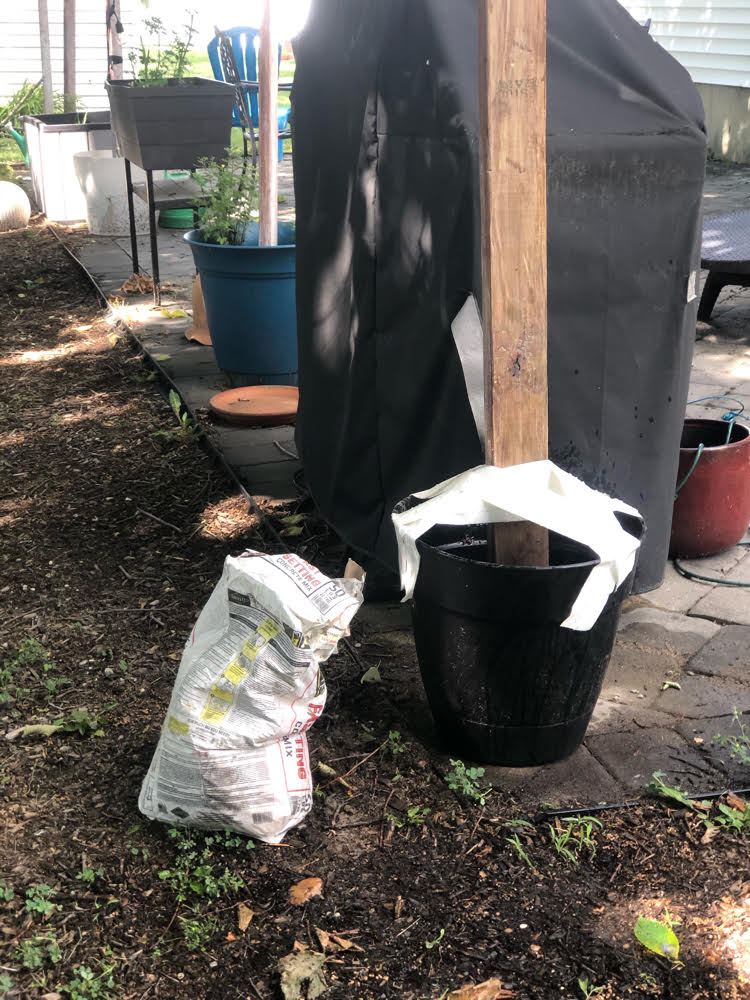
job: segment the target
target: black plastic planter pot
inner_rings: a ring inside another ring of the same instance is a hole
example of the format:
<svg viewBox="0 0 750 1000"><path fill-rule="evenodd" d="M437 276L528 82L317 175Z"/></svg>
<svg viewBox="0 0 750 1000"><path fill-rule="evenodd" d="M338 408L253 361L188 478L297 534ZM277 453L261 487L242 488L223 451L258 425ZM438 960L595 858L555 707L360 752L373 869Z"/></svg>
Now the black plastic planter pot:
<svg viewBox="0 0 750 1000"><path fill-rule="evenodd" d="M131 80L112 80L105 84L109 99L112 126L121 155L145 169L194 169L201 159L211 157L223 162L231 140L232 114L235 96L234 87L221 81L198 77L191 77L180 80L169 81L165 86L139 86Z"/></svg>
<svg viewBox="0 0 750 1000"><path fill-rule="evenodd" d="M585 633L562 627L583 584L598 560L591 548L550 533L550 567L509 567L487 563L486 526L436 527L416 542L421 558L412 606L415 641L423 681L440 737L449 752L474 761L510 766L528 766L557 761L571 754L582 742L600 691L614 641L622 601L629 594L634 573L612 594L593 628ZM644 528L639 518L617 514L626 531L640 538Z"/></svg>

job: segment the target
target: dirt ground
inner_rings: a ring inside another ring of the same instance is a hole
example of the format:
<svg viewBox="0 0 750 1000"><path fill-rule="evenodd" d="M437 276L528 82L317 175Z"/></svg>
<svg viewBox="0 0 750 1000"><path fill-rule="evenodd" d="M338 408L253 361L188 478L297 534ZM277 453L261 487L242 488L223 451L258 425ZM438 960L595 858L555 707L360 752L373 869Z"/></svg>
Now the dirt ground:
<svg viewBox="0 0 750 1000"><path fill-rule="evenodd" d="M276 848L225 833L195 835L146 821L137 811L137 794L158 737L183 645L230 552L275 545L274 536L216 469L188 429L181 433L159 385L130 343L109 326L85 280L49 230L36 224L23 233L0 236L0 596L0 801L0 996L76 1000L272 1000L322 996L335 1000L437 1000L464 985L496 980L482 991L457 993L459 1000L662 997L672 1000L731 1000L750 996L750 858L748 834L705 824L702 812L659 801L601 813L585 821L520 816L514 802L482 791L481 775L462 792L449 787L416 737L424 725L418 695L403 694L417 675L402 650L356 623L351 638L325 666L330 700L310 739L318 786L312 814ZM267 514L276 530L290 511L306 514L294 549L331 571L343 563L343 551L302 499ZM680 942L679 963L645 950L633 934L639 915L671 923ZM290 901L290 889L305 879L320 879L320 891L301 906ZM281 961L308 974L300 982L279 979ZM23 726L58 721L55 733L18 733ZM377 665L383 683L361 683L362 674Z"/></svg>

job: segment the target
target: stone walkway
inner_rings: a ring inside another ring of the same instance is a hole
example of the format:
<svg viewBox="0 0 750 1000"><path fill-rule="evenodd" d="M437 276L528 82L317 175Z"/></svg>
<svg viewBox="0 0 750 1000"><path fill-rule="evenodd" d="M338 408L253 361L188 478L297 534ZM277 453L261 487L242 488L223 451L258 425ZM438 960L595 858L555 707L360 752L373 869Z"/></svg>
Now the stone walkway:
<svg viewBox="0 0 750 1000"><path fill-rule="evenodd" d="M687 580L669 564L662 588L627 601L613 655L585 743L571 758L556 765L529 769L487 768L492 785L530 805L551 801L559 806L620 802L641 793L655 770L665 771L670 781L694 792L750 787L750 768L736 764L714 736L738 731L732 719L733 711L750 712L750 590ZM203 422L212 445L222 454L241 484L252 495L280 498L296 496L292 477L300 465L286 453L294 453L293 428L250 430L223 427L206 420L208 398L225 384L210 349L188 343L183 334L189 321L167 318L145 298L115 305L117 316L127 324L197 418ZM399 604L365 605L356 622L363 657L381 658L381 673L403 721L402 731L422 740L438 768L448 763L437 748L418 673L407 610ZM709 324L699 324L691 384L691 400L716 395L738 398L750 412L750 290L725 288ZM101 289L112 297L131 273L128 239L90 238L75 250ZM166 309L189 308L193 261L179 233L160 230L159 240ZM709 163L703 204L708 215L747 207L750 196L750 169ZM724 554L688 564L700 573L733 581L750 581L750 548L738 547ZM688 409L690 414L719 417L730 407L721 400L709 400ZM283 168L284 215L294 214L289 157ZM144 238L142 261L150 260Z"/></svg>

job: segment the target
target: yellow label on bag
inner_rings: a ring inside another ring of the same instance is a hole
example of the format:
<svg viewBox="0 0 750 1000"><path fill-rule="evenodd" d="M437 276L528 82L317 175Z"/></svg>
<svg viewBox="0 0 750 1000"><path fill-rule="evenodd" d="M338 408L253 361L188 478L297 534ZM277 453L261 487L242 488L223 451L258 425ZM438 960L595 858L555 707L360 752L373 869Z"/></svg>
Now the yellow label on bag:
<svg viewBox="0 0 750 1000"><path fill-rule="evenodd" d="M224 672L223 676L231 683L234 685L239 685L243 679L247 676L248 672L245 668L243 668L236 660L231 662Z"/></svg>
<svg viewBox="0 0 750 1000"><path fill-rule="evenodd" d="M177 734L182 735L186 735L189 731L189 724L174 717L175 716L170 716L168 722L168 728Z"/></svg>
<svg viewBox="0 0 750 1000"><path fill-rule="evenodd" d="M270 617L259 624L257 631L260 636L267 641L272 640L281 630L281 626Z"/></svg>
<svg viewBox="0 0 750 1000"><path fill-rule="evenodd" d="M258 654L259 650L260 649L247 639L242 648L242 655L252 662Z"/></svg>

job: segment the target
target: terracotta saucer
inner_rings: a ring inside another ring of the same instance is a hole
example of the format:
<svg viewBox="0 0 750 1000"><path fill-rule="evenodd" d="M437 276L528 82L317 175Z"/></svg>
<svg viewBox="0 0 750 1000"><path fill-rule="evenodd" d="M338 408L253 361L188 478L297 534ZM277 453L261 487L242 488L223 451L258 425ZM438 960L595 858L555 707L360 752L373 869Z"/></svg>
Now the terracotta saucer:
<svg viewBox="0 0 750 1000"><path fill-rule="evenodd" d="M248 426L275 426L295 423L298 404L298 387L281 385L258 385L225 390L213 396L209 403L211 411L218 417L230 423Z"/></svg>

